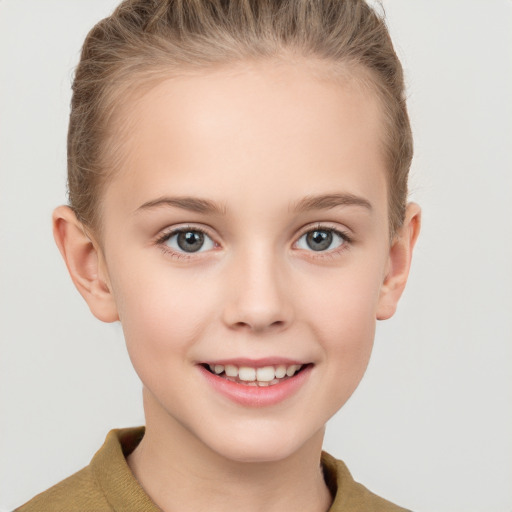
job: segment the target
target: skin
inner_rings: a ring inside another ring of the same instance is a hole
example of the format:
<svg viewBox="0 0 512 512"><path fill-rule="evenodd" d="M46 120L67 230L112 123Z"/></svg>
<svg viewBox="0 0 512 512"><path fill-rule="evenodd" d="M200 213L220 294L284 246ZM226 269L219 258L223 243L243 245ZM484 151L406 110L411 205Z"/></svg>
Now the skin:
<svg viewBox="0 0 512 512"><path fill-rule="evenodd" d="M420 210L410 203L404 225L390 244L388 220L386 171L381 147L382 123L378 99L349 80L339 83L319 77L307 64L262 63L248 64L167 80L145 93L127 114L133 127L126 142L125 166L104 192L101 239L85 233L68 206L54 212L54 234L74 282L93 312L101 321L121 321L132 362L142 381L147 430L143 440L127 462L148 493L163 510L225 510L226 504L245 511L294 509L325 512L332 501L318 466L325 423L350 397L364 374L372 349L376 320L391 317L406 283L413 248L419 229ZM279 357L310 364L312 370L297 391L282 402L266 407L242 406L217 393L204 379L198 364L225 359ZM175 239L163 240L175 228L206 230L208 243L197 253L180 252ZM303 235L320 227L325 232L342 232L326 251L312 251ZM208 200L219 207L214 211L192 211L189 203L176 204L175 197ZM312 204L311 196L339 195Z"/></svg>

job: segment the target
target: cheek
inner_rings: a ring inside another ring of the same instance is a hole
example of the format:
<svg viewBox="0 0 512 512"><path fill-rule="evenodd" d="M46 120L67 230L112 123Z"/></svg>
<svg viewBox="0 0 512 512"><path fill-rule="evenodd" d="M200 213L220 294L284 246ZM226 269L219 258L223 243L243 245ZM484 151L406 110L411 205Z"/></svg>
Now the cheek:
<svg viewBox="0 0 512 512"><path fill-rule="evenodd" d="M343 375L347 377L349 381L359 381L368 363L372 348L375 332L375 301L370 297L355 293L324 304L323 311L324 321L318 325L322 332L318 337L323 345L329 359L337 364Z"/></svg>
<svg viewBox="0 0 512 512"><path fill-rule="evenodd" d="M206 301L198 300L202 291L195 285L194 280L175 275L164 268L157 271L145 270L139 267L137 273L132 272L124 275L131 275L131 279L124 279L121 268L118 275L122 278L113 283L120 318L128 350L135 367L138 361L159 361L171 351L175 354L185 353L186 348L201 335L203 319L209 318L208 305Z"/></svg>
<svg viewBox="0 0 512 512"><path fill-rule="evenodd" d="M357 271L348 268L341 272L334 272L321 280L311 281L307 289L308 293L303 295L302 310L305 317L309 319L308 324L315 330L314 335L322 346L327 359L335 361L344 375L352 375L351 380L362 375L369 359L374 340L381 275L374 270L369 272L367 268L362 268ZM311 282L315 282L315 286L311 286Z"/></svg>
<svg viewBox="0 0 512 512"><path fill-rule="evenodd" d="M373 272L363 268L356 271L348 268L341 271L337 271L323 275L319 278L309 280L308 285L303 288L308 292L303 294L303 308L316 316L319 320L318 325L333 333L338 333L342 337L351 338L367 326L373 333L373 328L381 286L381 274L373 269Z"/></svg>
<svg viewBox="0 0 512 512"><path fill-rule="evenodd" d="M326 395L327 407L332 415L344 405L356 389L364 375L370 359L374 341L376 322L375 312L376 302L376 294L373 287L364 288L359 281L359 286L353 287L348 286L349 282L345 281L343 287L341 282L338 289L323 301L319 301L315 306L319 313L316 336L322 346L326 364L323 368L325 388L332 391Z"/></svg>

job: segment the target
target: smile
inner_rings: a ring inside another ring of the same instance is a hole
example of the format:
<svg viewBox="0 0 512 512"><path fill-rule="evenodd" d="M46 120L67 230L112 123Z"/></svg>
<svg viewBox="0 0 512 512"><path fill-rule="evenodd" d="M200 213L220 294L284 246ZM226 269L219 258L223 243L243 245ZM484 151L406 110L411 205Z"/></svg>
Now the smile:
<svg viewBox="0 0 512 512"><path fill-rule="evenodd" d="M282 365L270 365L256 368L248 366L238 366L231 364L221 365L223 364L209 364L204 366L212 373L229 381L250 386L254 386L263 387L276 385L292 377L296 374L301 371L304 366L300 364Z"/></svg>
<svg viewBox="0 0 512 512"><path fill-rule="evenodd" d="M315 365L311 363L302 364L297 361L246 361L223 361L197 364L198 369L213 391L244 407L262 407L273 406L290 399L305 385L309 378Z"/></svg>

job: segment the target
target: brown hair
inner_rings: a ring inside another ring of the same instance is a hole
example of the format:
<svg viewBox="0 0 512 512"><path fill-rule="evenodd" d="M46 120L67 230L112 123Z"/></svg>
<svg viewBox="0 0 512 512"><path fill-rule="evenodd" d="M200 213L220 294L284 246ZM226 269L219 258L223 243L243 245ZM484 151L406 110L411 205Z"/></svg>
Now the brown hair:
<svg viewBox="0 0 512 512"><path fill-rule="evenodd" d="M173 74L220 64L255 59L282 57L291 54L322 61L333 68L348 67L377 93L384 112L385 136L384 144L389 172L388 180L389 218L391 235L403 223L407 198L407 179L413 151L412 136L406 107L402 67L394 50L384 20L363 0L124 0L112 15L99 22L90 32L85 41L74 81L68 137L68 184L70 204L79 219L87 226L100 230L100 193L119 165L118 144L112 129L120 104L129 100L130 94Z"/></svg>

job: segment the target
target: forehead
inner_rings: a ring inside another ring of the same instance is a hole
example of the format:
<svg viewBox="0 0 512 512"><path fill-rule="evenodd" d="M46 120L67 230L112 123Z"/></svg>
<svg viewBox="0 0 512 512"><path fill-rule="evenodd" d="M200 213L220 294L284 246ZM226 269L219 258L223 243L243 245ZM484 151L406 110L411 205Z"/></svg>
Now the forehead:
<svg viewBox="0 0 512 512"><path fill-rule="evenodd" d="M226 200L244 206L252 202L268 201L275 196L292 203L305 195L335 191L360 195L377 194L386 188L384 161L381 148L382 122L377 97L361 86L359 81L344 76L333 80L316 65L278 61L237 65L167 79L140 95L133 104L123 106L123 117L128 127L124 132L123 168L110 185L125 197L141 204L172 191L173 195L207 195L220 202Z"/></svg>

